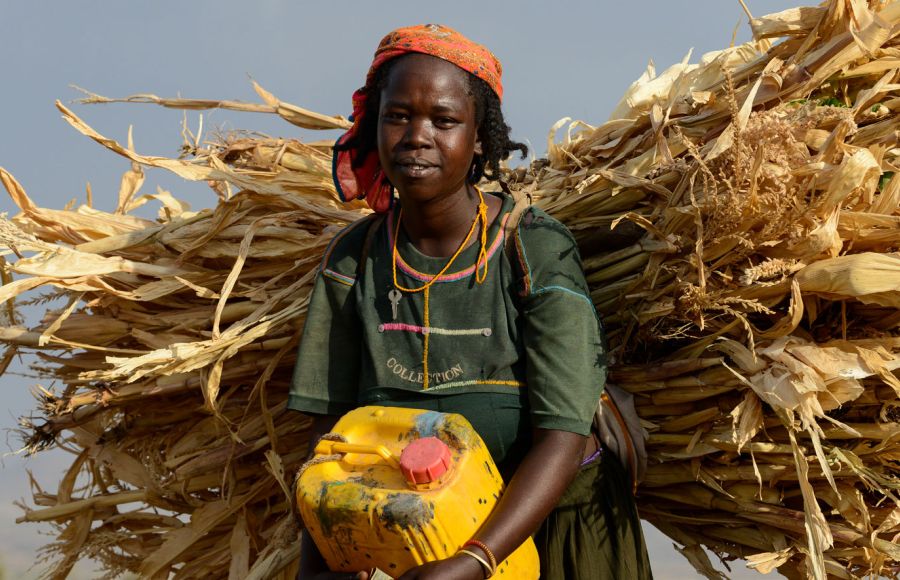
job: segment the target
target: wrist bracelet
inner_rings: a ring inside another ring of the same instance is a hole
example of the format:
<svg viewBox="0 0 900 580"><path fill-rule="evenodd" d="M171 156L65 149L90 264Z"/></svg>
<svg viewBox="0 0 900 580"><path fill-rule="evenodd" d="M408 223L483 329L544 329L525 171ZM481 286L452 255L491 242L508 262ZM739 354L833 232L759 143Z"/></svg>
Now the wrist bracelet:
<svg viewBox="0 0 900 580"><path fill-rule="evenodd" d="M476 539L471 539L463 544L464 547L469 546L473 546L477 547L483 551L488 558L491 569L492 574L496 571L497 567L497 563L496 559L494 555L487 545L480 541Z"/></svg>
<svg viewBox="0 0 900 580"><path fill-rule="evenodd" d="M487 579L493 577L493 570L488 562L483 558L471 551L462 548L456 553L463 554L469 556L479 562L483 569L484 577Z"/></svg>

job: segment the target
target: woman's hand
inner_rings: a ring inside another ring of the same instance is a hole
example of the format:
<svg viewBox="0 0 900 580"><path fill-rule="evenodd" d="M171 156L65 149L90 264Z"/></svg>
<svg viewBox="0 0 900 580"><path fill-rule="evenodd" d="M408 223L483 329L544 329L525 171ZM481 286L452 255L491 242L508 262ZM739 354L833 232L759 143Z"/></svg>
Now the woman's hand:
<svg viewBox="0 0 900 580"><path fill-rule="evenodd" d="M447 559L427 563L409 570L397 580L484 580L484 569L475 559L462 555L456 555Z"/></svg>
<svg viewBox="0 0 900 580"><path fill-rule="evenodd" d="M350 573L335 573L327 571L327 564L307 531L302 531L301 536L301 552L300 565L296 580L368 580L368 572ZM321 436L331 431L339 417L328 415L313 415L313 422L307 457L312 457L315 446Z"/></svg>

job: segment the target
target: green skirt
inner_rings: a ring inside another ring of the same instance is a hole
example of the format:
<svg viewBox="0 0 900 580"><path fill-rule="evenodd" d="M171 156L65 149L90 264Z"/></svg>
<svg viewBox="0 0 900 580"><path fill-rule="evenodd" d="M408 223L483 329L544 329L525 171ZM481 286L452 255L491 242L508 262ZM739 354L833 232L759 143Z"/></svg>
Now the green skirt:
<svg viewBox="0 0 900 580"><path fill-rule="evenodd" d="M555 510L550 514L534 538L540 555L542 580L637 580L652 579L652 574L639 517L632 493L630 477L614 454L605 452L599 460L583 468L563 495Z"/></svg>

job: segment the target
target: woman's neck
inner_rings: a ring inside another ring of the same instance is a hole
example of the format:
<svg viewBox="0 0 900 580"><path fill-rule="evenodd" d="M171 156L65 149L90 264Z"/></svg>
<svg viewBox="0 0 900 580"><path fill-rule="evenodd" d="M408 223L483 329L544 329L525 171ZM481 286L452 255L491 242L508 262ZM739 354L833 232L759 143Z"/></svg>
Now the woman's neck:
<svg viewBox="0 0 900 580"><path fill-rule="evenodd" d="M447 257L453 255L471 228L476 217L479 200L478 192L470 186L455 196L421 204L408 202L403 204L402 226L406 234L419 251L426 255L437 257ZM496 218L502 204L500 198L486 193L483 198L488 207L488 224ZM469 241L471 245L479 236L472 236Z"/></svg>

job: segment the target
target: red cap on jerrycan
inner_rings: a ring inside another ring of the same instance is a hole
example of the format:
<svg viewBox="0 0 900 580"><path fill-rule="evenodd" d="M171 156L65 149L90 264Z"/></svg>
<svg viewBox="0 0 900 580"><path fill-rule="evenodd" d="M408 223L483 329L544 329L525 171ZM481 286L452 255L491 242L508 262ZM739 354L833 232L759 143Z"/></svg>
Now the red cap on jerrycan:
<svg viewBox="0 0 900 580"><path fill-rule="evenodd" d="M400 468L407 481L411 484L416 485L432 483L444 475L451 466L451 453L449 447L442 441L435 437L425 437L413 441L402 451L400 459Z"/></svg>

